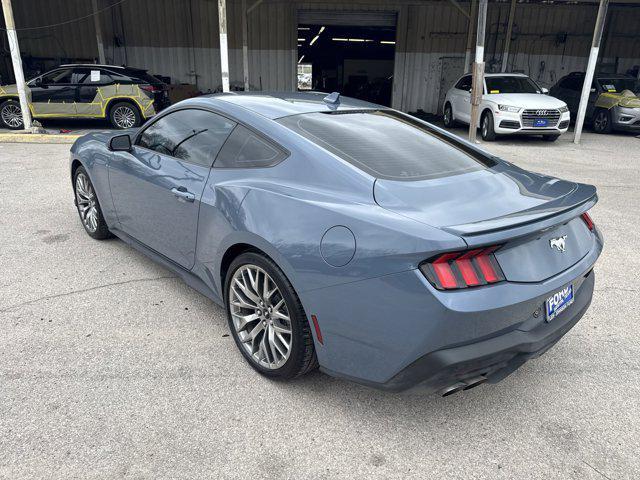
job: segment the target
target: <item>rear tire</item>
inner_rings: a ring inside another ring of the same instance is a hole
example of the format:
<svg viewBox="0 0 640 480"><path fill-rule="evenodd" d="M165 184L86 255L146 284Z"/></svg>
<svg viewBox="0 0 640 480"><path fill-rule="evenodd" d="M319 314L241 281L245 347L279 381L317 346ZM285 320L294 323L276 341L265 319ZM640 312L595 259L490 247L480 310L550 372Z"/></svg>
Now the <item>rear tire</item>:
<svg viewBox="0 0 640 480"><path fill-rule="evenodd" d="M494 121L492 113L489 111L485 111L481 118L481 135L483 140L487 141L491 141L495 140L496 136L494 128Z"/></svg>
<svg viewBox="0 0 640 480"><path fill-rule="evenodd" d="M594 112L593 123L593 128L596 133L603 134L607 134L611 132L611 115L609 110L599 109Z"/></svg>
<svg viewBox="0 0 640 480"><path fill-rule="evenodd" d="M21 109L19 102L13 99L8 99L0 105L0 122L4 128L15 130L19 130L24 128L24 124Z"/></svg>
<svg viewBox="0 0 640 480"><path fill-rule="evenodd" d="M555 142L561 136L559 135L543 135L542 138L544 141L551 142Z"/></svg>
<svg viewBox="0 0 640 480"><path fill-rule="evenodd" d="M109 120L112 126L117 129L123 129L134 128L140 126L142 122L142 118L139 109L131 103L127 102L117 102L110 107L109 112Z"/></svg>
<svg viewBox="0 0 640 480"><path fill-rule="evenodd" d="M250 365L261 374L271 378L290 379L305 374L318 367L310 326L300 301L292 285L277 265L267 257L257 252L246 252L235 258L229 267L226 275L224 293L229 327L238 348Z"/></svg>
<svg viewBox="0 0 640 480"><path fill-rule="evenodd" d="M448 128L452 128L454 127L456 122L455 122L451 105L448 101L445 105L443 115L443 122L445 127Z"/></svg>

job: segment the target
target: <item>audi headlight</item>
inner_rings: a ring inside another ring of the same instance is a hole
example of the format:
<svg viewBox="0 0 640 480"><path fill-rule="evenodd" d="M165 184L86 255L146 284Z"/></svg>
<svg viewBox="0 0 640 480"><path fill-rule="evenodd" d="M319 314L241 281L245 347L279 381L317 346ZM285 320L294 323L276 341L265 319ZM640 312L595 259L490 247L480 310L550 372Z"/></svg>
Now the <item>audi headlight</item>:
<svg viewBox="0 0 640 480"><path fill-rule="evenodd" d="M500 111L504 111L513 113L517 113L520 112L521 108L513 106L499 104L498 107Z"/></svg>
<svg viewBox="0 0 640 480"><path fill-rule="evenodd" d="M568 107L569 106L565 105L561 107L560 106L559 111L561 113L565 113L569 111Z"/></svg>

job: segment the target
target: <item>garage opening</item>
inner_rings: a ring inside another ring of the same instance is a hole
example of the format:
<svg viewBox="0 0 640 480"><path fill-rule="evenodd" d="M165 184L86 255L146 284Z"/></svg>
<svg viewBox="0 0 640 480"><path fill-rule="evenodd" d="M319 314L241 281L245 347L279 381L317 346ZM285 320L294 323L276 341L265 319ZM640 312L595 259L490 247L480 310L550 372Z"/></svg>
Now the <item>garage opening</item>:
<svg viewBox="0 0 640 480"><path fill-rule="evenodd" d="M380 12L348 12L301 11L298 15L298 90L337 91L344 95L385 105L390 107L394 70L396 31L396 13Z"/></svg>

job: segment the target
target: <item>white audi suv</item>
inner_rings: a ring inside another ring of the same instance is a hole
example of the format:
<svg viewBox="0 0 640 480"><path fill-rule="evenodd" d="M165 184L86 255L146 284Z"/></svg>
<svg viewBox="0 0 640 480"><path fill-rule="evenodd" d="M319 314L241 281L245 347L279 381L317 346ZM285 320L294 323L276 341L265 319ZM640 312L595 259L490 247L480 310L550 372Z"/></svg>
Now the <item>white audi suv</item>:
<svg viewBox="0 0 640 480"><path fill-rule="evenodd" d="M542 135L543 140L554 141L569 128L570 114L566 103L548 95L548 90L541 87L525 74L485 74L482 101L480 107L480 127L483 140L488 141L494 140L497 135L519 134ZM472 75L466 74L460 78L446 94L443 111L445 127L450 128L457 122L469 124L471 115L471 97Z"/></svg>

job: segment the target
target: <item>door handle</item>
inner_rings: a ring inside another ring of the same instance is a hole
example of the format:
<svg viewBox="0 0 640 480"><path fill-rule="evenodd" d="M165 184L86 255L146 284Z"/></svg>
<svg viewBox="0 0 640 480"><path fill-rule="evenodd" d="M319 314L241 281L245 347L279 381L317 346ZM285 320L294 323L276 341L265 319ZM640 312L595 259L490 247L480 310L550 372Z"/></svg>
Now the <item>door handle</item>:
<svg viewBox="0 0 640 480"><path fill-rule="evenodd" d="M171 191L174 195L174 196L180 200L188 202L194 202L196 196L192 193L188 192L186 188L182 186L176 188L172 188Z"/></svg>

